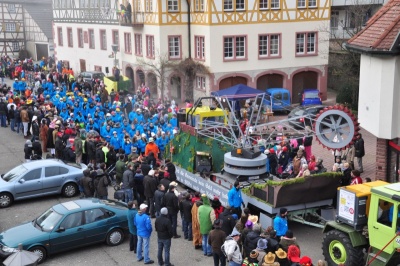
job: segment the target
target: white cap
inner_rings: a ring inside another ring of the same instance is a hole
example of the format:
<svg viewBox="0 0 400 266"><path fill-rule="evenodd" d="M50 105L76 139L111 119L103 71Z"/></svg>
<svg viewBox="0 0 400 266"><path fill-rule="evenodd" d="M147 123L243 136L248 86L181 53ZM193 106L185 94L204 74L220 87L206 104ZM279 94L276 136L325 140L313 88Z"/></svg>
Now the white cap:
<svg viewBox="0 0 400 266"><path fill-rule="evenodd" d="M135 111L137 112L141 112L141 109L139 108Z"/></svg>
<svg viewBox="0 0 400 266"><path fill-rule="evenodd" d="M170 184L170 186L174 186L175 187L179 185L174 181L173 180Z"/></svg>
<svg viewBox="0 0 400 266"><path fill-rule="evenodd" d="M32 122L33 121L37 120L37 116L33 116L32 118Z"/></svg>
<svg viewBox="0 0 400 266"><path fill-rule="evenodd" d="M153 132L151 132L151 136L153 137L157 135Z"/></svg>
<svg viewBox="0 0 400 266"><path fill-rule="evenodd" d="M270 153L270 152L267 148L264 152L265 155L266 153L266 155Z"/></svg>
<svg viewBox="0 0 400 266"><path fill-rule="evenodd" d="M147 205L143 203L142 203L139 208L141 209L139 210L143 210L147 208L149 206Z"/></svg>
<svg viewBox="0 0 400 266"><path fill-rule="evenodd" d="M154 142L154 138L150 137L149 140L149 142Z"/></svg>
<svg viewBox="0 0 400 266"><path fill-rule="evenodd" d="M148 174L148 175L153 176L154 176L155 172L154 170L150 170Z"/></svg>
<svg viewBox="0 0 400 266"><path fill-rule="evenodd" d="M175 134L177 134L179 132L175 129L173 129L172 133Z"/></svg>
<svg viewBox="0 0 400 266"><path fill-rule="evenodd" d="M144 138L142 137L146 138L147 137L145 133L142 133L141 137Z"/></svg>

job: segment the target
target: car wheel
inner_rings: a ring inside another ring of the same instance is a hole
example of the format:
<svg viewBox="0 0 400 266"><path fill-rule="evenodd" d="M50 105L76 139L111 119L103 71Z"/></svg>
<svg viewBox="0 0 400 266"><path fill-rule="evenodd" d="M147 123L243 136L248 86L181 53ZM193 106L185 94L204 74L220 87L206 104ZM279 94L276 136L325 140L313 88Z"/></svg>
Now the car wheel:
<svg viewBox="0 0 400 266"><path fill-rule="evenodd" d="M120 229L112 229L107 235L106 241L107 245L114 246L116 246L122 243L124 238L124 234L122 230Z"/></svg>
<svg viewBox="0 0 400 266"><path fill-rule="evenodd" d="M75 195L77 194L78 188L76 184L72 183L68 183L66 184L65 184L62 190L63 197L64 196L69 198L70 197L76 196Z"/></svg>
<svg viewBox="0 0 400 266"><path fill-rule="evenodd" d="M47 254L46 249L40 246L37 246L30 248L29 251L34 253L35 254L39 256L39 258L37 262L40 264L41 263L45 261Z"/></svg>
<svg viewBox="0 0 400 266"><path fill-rule="evenodd" d="M10 206L12 204L13 200L13 196L11 194L7 193L0 193L0 208L6 208Z"/></svg>

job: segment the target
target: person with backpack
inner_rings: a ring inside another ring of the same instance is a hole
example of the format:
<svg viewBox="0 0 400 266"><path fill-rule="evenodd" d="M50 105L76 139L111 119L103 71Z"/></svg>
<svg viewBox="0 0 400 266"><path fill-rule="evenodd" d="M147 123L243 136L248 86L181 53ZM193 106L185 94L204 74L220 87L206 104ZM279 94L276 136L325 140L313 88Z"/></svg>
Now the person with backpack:
<svg viewBox="0 0 400 266"><path fill-rule="evenodd" d="M221 247L221 251L223 252L229 263L229 266L241 266L243 260L239 245L238 246L238 242L240 239L240 234L239 232L235 227L232 232L226 239L224 243Z"/></svg>

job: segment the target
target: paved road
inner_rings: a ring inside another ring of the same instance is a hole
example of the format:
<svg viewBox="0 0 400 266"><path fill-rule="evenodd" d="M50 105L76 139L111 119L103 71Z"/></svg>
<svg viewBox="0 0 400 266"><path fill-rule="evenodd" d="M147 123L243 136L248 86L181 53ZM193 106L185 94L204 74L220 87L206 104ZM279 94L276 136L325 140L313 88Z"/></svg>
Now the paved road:
<svg viewBox="0 0 400 266"><path fill-rule="evenodd" d="M139 265L143 263L137 263L134 254L129 251L129 245L127 239L120 246L112 247L101 244L72 251L56 255L48 259L43 265L63 265L67 266L74 265ZM9 208L5 209L0 209L0 231L3 231L22 222L32 220L51 206L69 200L60 196L51 196L43 198L28 200L17 202ZM0 173L4 173L13 167L19 164L23 161L23 149L24 141L23 137L11 132L9 128L0 128ZM201 251L196 250L192 247L191 243L181 238L182 239L173 239L171 254L171 261L177 266L189 265L196 266L213 265L212 258L204 257ZM322 234L320 229L294 223L290 223L290 228L294 230L300 244L303 255L309 255L315 260L322 258L321 245ZM156 261L157 246L155 233L151 238L151 258ZM112 195L112 188L109 189L110 195ZM178 229L181 230L180 223Z"/></svg>

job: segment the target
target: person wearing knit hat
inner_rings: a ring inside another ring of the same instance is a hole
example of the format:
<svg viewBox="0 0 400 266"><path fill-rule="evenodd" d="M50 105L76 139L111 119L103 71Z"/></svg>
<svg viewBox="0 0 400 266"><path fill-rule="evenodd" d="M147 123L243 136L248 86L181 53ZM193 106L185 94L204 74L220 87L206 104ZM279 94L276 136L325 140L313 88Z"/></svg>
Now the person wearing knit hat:
<svg viewBox="0 0 400 266"><path fill-rule="evenodd" d="M251 251L257 248L258 240L261 239L260 232L261 234L261 226L258 224L254 224L253 227L253 229L247 233L246 237L243 237L244 243L243 248L244 246L244 255L245 257L249 257Z"/></svg>
<svg viewBox="0 0 400 266"><path fill-rule="evenodd" d="M200 228L200 232L202 236L202 244L203 254L206 256L212 256L212 248L208 241L209 234L212 228L213 223L215 220L215 213L211 206L208 198L206 194L202 194L201 198L202 198L203 205L198 208L198 217Z"/></svg>
<svg viewBox="0 0 400 266"><path fill-rule="evenodd" d="M220 265L224 266L226 262L226 259L224 255L221 250L221 247L224 243L227 236L225 232L221 229L223 222L221 219L216 219L213 224L214 229L210 231L208 239L208 241L212 248L212 252L214 261L214 265Z"/></svg>
<svg viewBox="0 0 400 266"><path fill-rule="evenodd" d="M230 266L241 266L242 264L242 260L243 260L242 256L238 243L237 243L240 239L240 233L235 227L232 232L226 239L221 249L224 253L225 254Z"/></svg>
<svg viewBox="0 0 400 266"><path fill-rule="evenodd" d="M256 249L254 249L258 252L258 256L257 259L259 264L261 264L263 261L264 256L266 255L266 251L268 247L268 240L262 238L258 240Z"/></svg>
<svg viewBox="0 0 400 266"><path fill-rule="evenodd" d="M307 256L304 256L300 259L299 264L302 266L313 266L311 258Z"/></svg>
<svg viewBox="0 0 400 266"><path fill-rule="evenodd" d="M287 230L286 235L281 237L279 245L283 250L287 251L289 246L294 245L299 247L299 245L297 241L296 242L296 237L293 236L293 232L291 230Z"/></svg>
<svg viewBox="0 0 400 266"><path fill-rule="evenodd" d="M287 257L291 263L299 263L300 261L300 250L297 246L293 245L290 245L287 252Z"/></svg>
<svg viewBox="0 0 400 266"><path fill-rule="evenodd" d="M285 208L280 208L279 216L278 214L274 219L274 228L277 234L278 239L279 238L285 235L287 230L288 230L287 213L287 209Z"/></svg>

